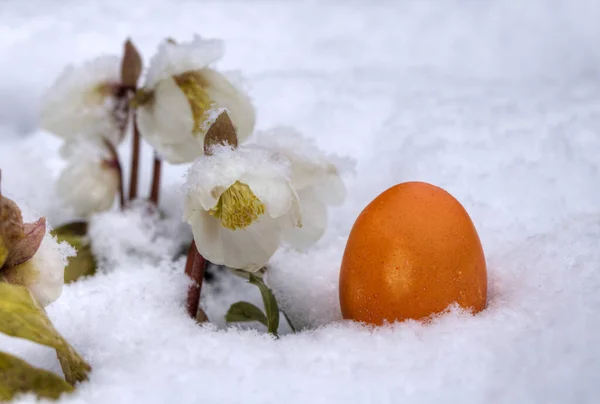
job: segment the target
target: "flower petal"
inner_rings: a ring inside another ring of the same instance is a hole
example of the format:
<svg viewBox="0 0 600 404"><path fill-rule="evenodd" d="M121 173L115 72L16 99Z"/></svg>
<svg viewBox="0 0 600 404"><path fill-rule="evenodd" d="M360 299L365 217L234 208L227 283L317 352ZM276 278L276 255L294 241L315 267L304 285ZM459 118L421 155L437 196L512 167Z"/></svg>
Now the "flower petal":
<svg viewBox="0 0 600 404"><path fill-rule="evenodd" d="M146 78L146 87L155 87L158 82L169 77L181 74L187 72L201 69L221 59L224 53L224 48L223 41L216 39L205 39L196 34L192 41L176 43L165 40L160 44L157 53L151 58Z"/></svg>
<svg viewBox="0 0 600 404"><path fill-rule="evenodd" d="M109 87L118 83L120 79L120 58L116 56L105 56L90 61L81 66L67 68L47 92L42 101L40 118L42 127L60 137L68 139L81 134L94 137L100 134L107 137L117 145L122 138L119 117L114 114L117 100L113 97Z"/></svg>
<svg viewBox="0 0 600 404"><path fill-rule="evenodd" d="M208 86L206 90L210 98L220 107L226 108L235 127L239 143L241 143L250 136L254 129L256 116L255 109L247 95L239 89L232 85L228 79L220 73L210 68L205 68L198 71L206 81Z"/></svg>
<svg viewBox="0 0 600 404"><path fill-rule="evenodd" d="M191 108L185 95L171 77L159 82L154 91L154 97L152 101L138 108L137 117L140 133L158 152L166 160L173 165L192 161L203 154L204 140L201 134L196 135L192 133L194 122Z"/></svg>
<svg viewBox="0 0 600 404"><path fill-rule="evenodd" d="M229 267L239 269L243 269L251 272L255 272L261 269L269 260L276 251L280 244L281 236L281 228L277 219L274 219L266 215L262 215L258 221L243 229L231 230L222 227L222 239L225 256L224 264Z"/></svg>
<svg viewBox="0 0 600 404"><path fill-rule="evenodd" d="M322 181L317 182L313 187L313 190L319 199L328 205L340 206L346 198L347 192L345 185L338 173L337 170L332 170L325 175Z"/></svg>
<svg viewBox="0 0 600 404"><path fill-rule="evenodd" d="M303 190L298 193L300 199L300 203L302 215L302 228L290 228L285 230L283 239L299 250L306 250L321 238L325 231L327 224L327 210L326 206L317 196L311 189Z"/></svg>
<svg viewBox="0 0 600 404"><path fill-rule="evenodd" d="M224 246L222 238L222 228L218 219L211 216L205 211L200 210L192 212L188 219L191 226L196 246L201 255L209 261L213 263L221 265L225 263L225 255Z"/></svg>
<svg viewBox="0 0 600 404"><path fill-rule="evenodd" d="M258 197L265 206L267 211L272 218L280 217L288 212L292 205L293 191L286 181L280 178L264 178L247 175L241 178L240 182L247 184L255 195Z"/></svg>
<svg viewBox="0 0 600 404"><path fill-rule="evenodd" d="M102 162L94 161L75 161L65 168L61 174L57 182L57 190L59 198L66 204L72 207L77 215L84 216L88 216L93 213L105 211L111 208L119 188L119 179L117 170L113 168L105 166Z"/></svg>
<svg viewBox="0 0 600 404"><path fill-rule="evenodd" d="M21 285L27 287L42 306L46 306L56 300L61 295L64 282L64 269L66 265L66 261L62 254L57 241L52 235L47 234L44 239L38 250L31 259L21 264L3 271L3 276L9 283Z"/></svg>

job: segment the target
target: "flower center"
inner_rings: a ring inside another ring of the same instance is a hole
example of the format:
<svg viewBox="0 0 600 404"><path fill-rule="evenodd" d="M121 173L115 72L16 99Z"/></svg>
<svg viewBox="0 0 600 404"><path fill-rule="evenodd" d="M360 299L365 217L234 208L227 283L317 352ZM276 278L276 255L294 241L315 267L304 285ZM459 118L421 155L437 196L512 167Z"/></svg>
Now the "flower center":
<svg viewBox="0 0 600 404"><path fill-rule="evenodd" d="M258 219L265 211L265 206L256 196L252 191L249 186L243 183L237 181L227 189L220 197L215 207L209 210L209 214L220 219L223 227L233 230L240 228L245 228Z"/></svg>
<svg viewBox="0 0 600 404"><path fill-rule="evenodd" d="M208 114L213 108L214 104L207 93L205 89L207 83L199 72L191 71L172 77L175 81L186 97L191 108L194 121L193 134L204 132L208 129L204 123L206 121Z"/></svg>

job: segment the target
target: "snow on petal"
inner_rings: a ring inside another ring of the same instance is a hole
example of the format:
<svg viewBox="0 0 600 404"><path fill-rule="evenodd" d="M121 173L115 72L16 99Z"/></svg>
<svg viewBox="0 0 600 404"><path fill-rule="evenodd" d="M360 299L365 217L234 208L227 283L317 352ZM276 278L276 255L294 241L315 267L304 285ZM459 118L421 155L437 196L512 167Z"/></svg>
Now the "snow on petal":
<svg viewBox="0 0 600 404"><path fill-rule="evenodd" d="M235 268L253 271L260 269L280 245L284 229L300 224L299 204L297 195L291 187L290 179L289 164L277 158L273 154L255 146L248 145L235 148L221 146L213 148L213 154L197 159L189 170L184 190L186 194L184 219L190 224L200 252L204 255L213 257L210 261ZM213 229L216 224L220 228L220 235ZM213 246L217 252L212 252L207 246ZM215 247L215 243L221 243L222 249Z"/></svg>
<svg viewBox="0 0 600 404"><path fill-rule="evenodd" d="M218 107L227 109L229 115L235 128L239 144L247 139L254 130L256 115L254 107L250 99L246 94L236 87L222 74L210 68L205 68L199 71L207 84L206 91L208 95Z"/></svg>
<svg viewBox="0 0 600 404"><path fill-rule="evenodd" d="M204 39L198 35L195 35L192 41L176 43L173 41L165 40L160 44L157 52L151 59L146 78L146 87L153 87L157 85L159 81L187 72L201 69L214 63L222 58L224 54L224 46L223 41L216 39Z"/></svg>
<svg viewBox="0 0 600 404"><path fill-rule="evenodd" d="M138 107L138 121L140 132L165 160L172 164L178 164L190 162L204 153L204 138L217 117L223 110L227 110L237 133L238 143L244 141L253 132L255 121L255 110L249 98L243 91L232 84L224 75L207 66L222 56L222 48L219 41L204 40L196 36L193 42L178 44L166 42L161 45L157 54L153 57L143 92L149 96Z"/></svg>
<svg viewBox="0 0 600 404"><path fill-rule="evenodd" d="M116 145L122 140L124 127L126 120L127 103L116 94L120 81L120 58L116 56L103 56L87 62L80 66L71 66L66 68L53 85L47 91L42 101L40 119L42 128L62 138L69 139L82 134L93 137L99 134L108 138Z"/></svg>

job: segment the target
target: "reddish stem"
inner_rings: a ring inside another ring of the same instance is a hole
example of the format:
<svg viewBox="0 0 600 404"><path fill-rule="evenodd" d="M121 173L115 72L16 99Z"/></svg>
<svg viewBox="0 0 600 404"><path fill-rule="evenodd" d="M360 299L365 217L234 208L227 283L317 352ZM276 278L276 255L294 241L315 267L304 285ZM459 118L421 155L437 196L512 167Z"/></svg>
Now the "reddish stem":
<svg viewBox="0 0 600 404"><path fill-rule="evenodd" d="M123 175L122 168L118 154L118 152L113 144L108 140L104 138L104 142L111 155L111 161L107 162L109 166L117 170L119 179L119 195L120 209L123 210L125 205L124 189L123 180Z"/></svg>
<svg viewBox="0 0 600 404"><path fill-rule="evenodd" d="M188 313L193 319L197 319L198 309L199 309L200 297L204 274L207 262L203 256L197 250L195 242L192 242L188 254L186 265L185 273L192 278L194 284L189 287L187 298L187 309Z"/></svg>
<svg viewBox="0 0 600 404"><path fill-rule="evenodd" d="M160 191L161 171L162 167L162 161L155 152L154 156L153 173L152 181L149 200L156 206L158 206L159 197Z"/></svg>
<svg viewBox="0 0 600 404"><path fill-rule="evenodd" d="M129 189L129 200L137 199L138 183L139 172L140 156L140 135L136 117L136 113L135 109L132 113L133 125L133 135L131 167Z"/></svg>

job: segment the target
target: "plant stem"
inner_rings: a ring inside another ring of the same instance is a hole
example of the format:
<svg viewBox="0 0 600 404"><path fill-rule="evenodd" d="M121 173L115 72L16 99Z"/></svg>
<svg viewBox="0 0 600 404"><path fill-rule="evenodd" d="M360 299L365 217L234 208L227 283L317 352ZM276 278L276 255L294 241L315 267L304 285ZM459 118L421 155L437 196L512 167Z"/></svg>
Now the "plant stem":
<svg viewBox="0 0 600 404"><path fill-rule="evenodd" d="M154 155L153 174L152 180L149 201L156 206L158 205L160 190L161 171L162 167L162 161L158 156L156 151Z"/></svg>
<svg viewBox="0 0 600 404"><path fill-rule="evenodd" d="M120 209L123 210L125 206L124 186L123 181L123 175L122 168L119 157L118 152L113 144L108 140L104 138L104 142L111 155L111 161L108 163L110 167L115 169L118 173L119 181L119 195Z"/></svg>
<svg viewBox="0 0 600 404"><path fill-rule="evenodd" d="M137 199L138 183L139 172L140 156L140 135L136 117L136 113L135 109L132 113L133 125L133 135L131 167L129 189L129 200Z"/></svg>
<svg viewBox="0 0 600 404"><path fill-rule="evenodd" d="M192 242L188 254L186 264L185 273L192 278L194 284L189 287L187 298L187 310L189 315L194 319L199 319L200 323L203 319L199 315L197 318L199 307L201 290L203 281L204 273L207 263L204 257L197 250L195 242ZM206 315L202 312L204 320Z"/></svg>

